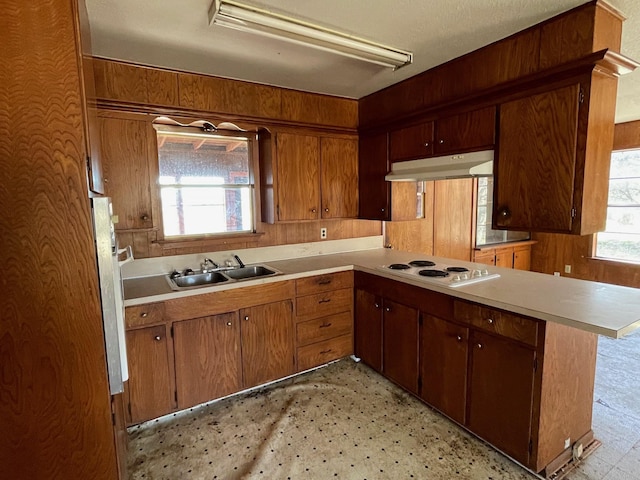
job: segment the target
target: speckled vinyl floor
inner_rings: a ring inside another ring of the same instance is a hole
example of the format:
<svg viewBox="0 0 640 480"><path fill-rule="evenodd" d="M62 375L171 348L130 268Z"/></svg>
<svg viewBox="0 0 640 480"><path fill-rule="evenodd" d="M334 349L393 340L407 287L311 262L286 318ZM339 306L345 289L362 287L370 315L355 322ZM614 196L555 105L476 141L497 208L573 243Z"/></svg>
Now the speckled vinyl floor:
<svg viewBox="0 0 640 480"><path fill-rule="evenodd" d="M346 359L323 368L246 395L227 399L180 414L133 428L130 433L129 470L131 479L369 479L532 479L536 478L365 366Z"/></svg>

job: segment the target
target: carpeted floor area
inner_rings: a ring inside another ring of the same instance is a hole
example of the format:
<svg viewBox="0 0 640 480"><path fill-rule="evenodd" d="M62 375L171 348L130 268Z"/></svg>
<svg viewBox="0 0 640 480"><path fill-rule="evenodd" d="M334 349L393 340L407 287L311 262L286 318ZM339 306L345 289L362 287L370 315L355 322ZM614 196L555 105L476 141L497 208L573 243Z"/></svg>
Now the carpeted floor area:
<svg viewBox="0 0 640 480"><path fill-rule="evenodd" d="M411 479L531 479L535 477L365 366L346 359L323 368L246 395L227 399L137 427L130 432L130 479L332 479Z"/></svg>

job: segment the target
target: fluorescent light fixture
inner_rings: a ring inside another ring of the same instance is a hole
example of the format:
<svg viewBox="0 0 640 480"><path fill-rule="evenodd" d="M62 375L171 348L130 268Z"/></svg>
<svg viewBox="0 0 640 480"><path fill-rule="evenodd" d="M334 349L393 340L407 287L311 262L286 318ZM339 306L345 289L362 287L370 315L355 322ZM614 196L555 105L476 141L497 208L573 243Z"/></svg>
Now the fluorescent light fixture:
<svg viewBox="0 0 640 480"><path fill-rule="evenodd" d="M412 53L389 47L343 33L248 5L244 5L231 0L214 0L209 10L209 23L247 32L259 34L326 51L396 69L412 63L413 57Z"/></svg>

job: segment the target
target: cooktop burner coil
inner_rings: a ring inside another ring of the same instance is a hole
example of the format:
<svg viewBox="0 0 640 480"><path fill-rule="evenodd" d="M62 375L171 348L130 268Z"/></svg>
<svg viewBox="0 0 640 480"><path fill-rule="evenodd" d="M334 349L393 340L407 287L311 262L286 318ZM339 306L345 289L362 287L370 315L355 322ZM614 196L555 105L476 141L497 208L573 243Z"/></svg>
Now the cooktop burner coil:
<svg viewBox="0 0 640 480"><path fill-rule="evenodd" d="M449 273L445 271L432 269L426 269L418 272L420 276L431 277L446 277L450 274Z"/></svg>
<svg viewBox="0 0 640 480"><path fill-rule="evenodd" d="M464 267L459 267L451 266L453 267L448 267L447 266L446 271L451 272L456 272L460 273L463 272L467 272L470 270Z"/></svg>
<svg viewBox="0 0 640 480"><path fill-rule="evenodd" d="M410 268L410 266L406 264L392 264L388 266L389 269L396 270L406 270Z"/></svg>
<svg viewBox="0 0 640 480"><path fill-rule="evenodd" d="M436 265L435 262L430 261L426 260L415 260L409 262L409 265L415 267L431 267Z"/></svg>

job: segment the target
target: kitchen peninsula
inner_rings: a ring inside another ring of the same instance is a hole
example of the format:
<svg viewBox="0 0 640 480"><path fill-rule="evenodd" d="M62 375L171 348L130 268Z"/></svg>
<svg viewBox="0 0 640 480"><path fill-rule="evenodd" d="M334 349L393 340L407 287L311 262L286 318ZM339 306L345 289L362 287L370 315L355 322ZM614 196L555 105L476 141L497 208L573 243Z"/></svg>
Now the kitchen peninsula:
<svg viewBox="0 0 640 480"><path fill-rule="evenodd" d="M167 371L175 374L177 404L171 404L171 375L167 376L166 411L153 414L151 418L315 367L354 352L363 362L535 472L549 476L570 458L575 450L587 449L593 440L591 416L597 333L617 338L640 326L640 299L635 289L529 272L491 267L490 272L500 277L455 288L397 274L382 266L416 260L416 254L379 248L365 250L288 259L259 258L259 253L243 252L250 261L265 263L283 274L274 277L178 292L172 291L164 276L152 275L153 266L168 260L143 260L139 268L149 276L126 279L125 288L130 297L126 301L130 315L144 316L143 329L137 322L128 332L134 335L151 328L176 335L182 323L196 322L194 341L215 332L225 335L205 348L216 359L207 359L226 379L228 372L239 381L222 393L204 394L195 402L185 402L180 393L185 369L180 369L180 350L201 351L201 340L186 346L184 338L165 342ZM269 323L270 332L265 344L277 338L278 359L293 355L290 365L278 365L272 377L247 381L259 357L247 356L245 331L260 314L263 307L280 309L280 319ZM421 255L420 259L477 270L487 266ZM214 260L223 259L229 252L211 253ZM129 388L137 390L134 366ZM149 370L156 373L161 364L155 362ZM196 374L200 385L207 373ZM213 327L217 316L222 327ZM215 298L233 299L223 303ZM129 423L148 419L143 416ZM237 361L230 367L229 357Z"/></svg>

